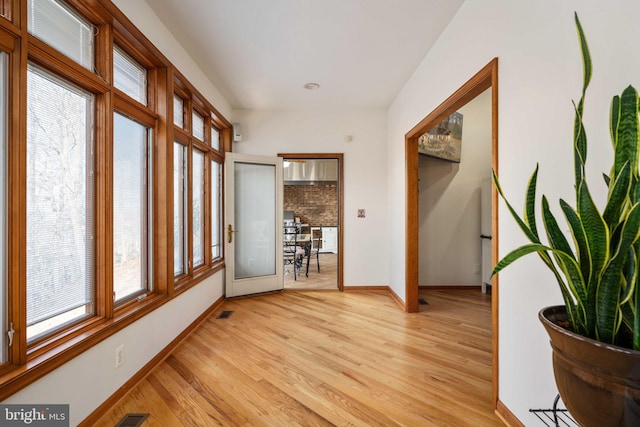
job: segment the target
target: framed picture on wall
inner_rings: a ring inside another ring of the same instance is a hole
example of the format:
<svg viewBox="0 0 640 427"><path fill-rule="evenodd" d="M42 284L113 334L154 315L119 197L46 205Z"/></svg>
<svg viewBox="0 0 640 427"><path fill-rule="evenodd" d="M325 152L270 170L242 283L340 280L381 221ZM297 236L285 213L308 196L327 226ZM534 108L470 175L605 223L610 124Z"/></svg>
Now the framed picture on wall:
<svg viewBox="0 0 640 427"><path fill-rule="evenodd" d="M437 125L427 132L418 138L418 150L419 154L425 155L453 162L460 163L461 159L461 148L462 138L463 116L461 113L455 112L444 119Z"/></svg>

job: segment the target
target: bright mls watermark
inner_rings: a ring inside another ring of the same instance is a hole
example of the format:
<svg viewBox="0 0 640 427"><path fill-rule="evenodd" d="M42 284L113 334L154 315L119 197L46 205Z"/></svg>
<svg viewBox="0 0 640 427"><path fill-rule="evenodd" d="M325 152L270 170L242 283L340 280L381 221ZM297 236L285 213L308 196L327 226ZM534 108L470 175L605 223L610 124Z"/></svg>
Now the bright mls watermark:
<svg viewBox="0 0 640 427"><path fill-rule="evenodd" d="M0 404L0 426L27 426L50 427L69 427L69 404L40 405L18 404Z"/></svg>

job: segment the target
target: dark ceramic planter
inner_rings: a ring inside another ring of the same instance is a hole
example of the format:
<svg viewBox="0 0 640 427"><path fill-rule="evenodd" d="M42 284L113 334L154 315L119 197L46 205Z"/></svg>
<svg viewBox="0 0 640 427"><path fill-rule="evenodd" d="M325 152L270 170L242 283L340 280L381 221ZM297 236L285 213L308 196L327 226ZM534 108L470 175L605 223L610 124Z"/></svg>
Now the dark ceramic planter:
<svg viewBox="0 0 640 427"><path fill-rule="evenodd" d="M553 306L539 311L539 318L550 337L553 350L553 365L556 384L563 401L574 419L583 427L636 427L640 426L640 352L612 345L608 345L576 334L558 325L557 322L567 321L567 316L565 306Z"/></svg>

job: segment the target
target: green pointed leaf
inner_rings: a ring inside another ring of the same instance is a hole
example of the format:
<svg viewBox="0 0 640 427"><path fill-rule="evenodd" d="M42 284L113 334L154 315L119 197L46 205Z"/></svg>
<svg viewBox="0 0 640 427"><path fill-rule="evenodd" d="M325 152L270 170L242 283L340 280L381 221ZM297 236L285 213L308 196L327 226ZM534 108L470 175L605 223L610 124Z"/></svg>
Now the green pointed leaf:
<svg viewBox="0 0 640 427"><path fill-rule="evenodd" d="M494 170L492 173L494 182L497 190L502 199L504 200L506 205L512 216L521 229L525 234L529 240L535 243L540 243L538 236L534 234L526 223L518 214L506 198L501 187L497 176Z"/></svg>
<svg viewBox="0 0 640 427"><path fill-rule="evenodd" d="M579 38L581 50L583 66L583 84L581 98L576 107L574 103L575 110L574 131L574 154L575 176L575 184L577 189L584 178L584 165L586 161L587 151L587 138L582 119L584 104L584 100L585 94L590 82L592 73L592 62L588 46L584 32L577 14L575 12L574 17Z"/></svg>
<svg viewBox="0 0 640 427"><path fill-rule="evenodd" d="M577 189L584 180L585 170L585 166L587 155L587 141L586 132L582 120L583 101L582 98L577 107L574 102L575 113L574 132L574 161L575 185Z"/></svg>
<svg viewBox="0 0 640 427"><path fill-rule="evenodd" d="M612 229L617 225L624 206L624 202L628 195L631 183L631 173L630 164L627 160L623 166L613 185L610 189L607 204L603 213L603 217L609 228Z"/></svg>
<svg viewBox="0 0 640 427"><path fill-rule="evenodd" d="M578 207L578 215L582 224L586 237L589 250L591 269L591 277L588 283L591 283L593 278L598 276L602 271L609 256L609 231L607 226L592 198L585 181L579 189L580 193L580 203Z"/></svg>
<svg viewBox="0 0 640 427"><path fill-rule="evenodd" d="M640 202L640 185L638 185L638 177L637 175L638 171L636 171L632 170L631 182L629 192L630 200L631 204L636 204L634 203Z"/></svg>
<svg viewBox="0 0 640 427"><path fill-rule="evenodd" d="M572 256L561 251L554 249L551 251L566 279L566 284L570 293L571 297L575 302L579 311L578 317L585 320L581 321L588 327L588 317L585 311L585 304L587 299L586 288L586 284L580 270L580 266ZM564 294L565 290L561 289Z"/></svg>
<svg viewBox="0 0 640 427"><path fill-rule="evenodd" d="M539 239L536 225L535 212L536 192L538 169L538 165L537 163L534 171L529 180L527 190L525 203L524 220L533 234Z"/></svg>
<svg viewBox="0 0 640 427"><path fill-rule="evenodd" d="M621 284L622 288L622 295L620 299L620 305L626 305L632 299L635 288L636 283L636 279L637 273L635 261L636 261L633 245L629 250L622 273L622 280Z"/></svg>
<svg viewBox="0 0 640 427"><path fill-rule="evenodd" d="M610 134L613 147L615 152L616 145L617 141L618 128L620 120L620 97L616 94L612 99L610 110Z"/></svg>
<svg viewBox="0 0 640 427"><path fill-rule="evenodd" d="M531 243L519 247L511 251L496 264L492 272L492 276L496 274L509 265L526 255L537 252L544 252L550 249L546 246L538 243Z"/></svg>
<svg viewBox="0 0 640 427"><path fill-rule="evenodd" d="M573 251L566 238L559 227L553 214L551 213L547 199L544 195L542 201L542 205L543 223L551 246L574 257Z"/></svg>
<svg viewBox="0 0 640 427"><path fill-rule="evenodd" d="M596 299L596 339L603 342L610 343L614 343L618 312L618 302L621 288L620 283L621 279L620 262L608 264L602 277L602 290L598 291Z"/></svg>
<svg viewBox="0 0 640 427"><path fill-rule="evenodd" d="M583 227L577 212L562 199L560 201L560 205L564 213L570 228L571 233L577 248L578 254L578 259L581 269L583 277L588 281L591 276L591 267L589 250L586 233Z"/></svg>
<svg viewBox="0 0 640 427"><path fill-rule="evenodd" d="M582 92L585 93L588 86L590 82L592 73L592 63L590 54L588 46L584 32L582 26L578 17L577 13L574 13L574 17L579 38L582 56L583 64L583 69L584 73L583 78L583 88Z"/></svg>
<svg viewBox="0 0 640 427"><path fill-rule="evenodd" d="M581 290L585 288L584 281L581 274L579 265L572 256L561 251L542 244L533 243L524 245L510 252L501 260L495 266L492 275L496 274L517 260L531 253L544 253L551 252L557 259L567 281L568 289L561 289L571 300L577 302L579 306L586 297Z"/></svg>
<svg viewBox="0 0 640 427"><path fill-rule="evenodd" d="M631 209L623 221L623 226L620 240L616 248L611 248L615 250L612 254L611 260L613 260L617 258L626 257L632 245L636 243L640 237L640 203L636 203Z"/></svg>
<svg viewBox="0 0 640 427"><path fill-rule="evenodd" d="M565 276L570 275L571 279L567 281L568 285L571 289L571 293L578 301L580 305L584 305L587 299L587 290L582 271L578 274L572 271L573 265L580 271L580 266L575 257L568 241L558 226L558 224L550 209L545 196L542 200L542 208L544 224L550 244L550 246L554 248L553 255L561 269L565 274ZM570 258L572 260L569 266L566 258Z"/></svg>
<svg viewBox="0 0 640 427"><path fill-rule="evenodd" d="M587 297L586 308L588 315L587 322L591 333L598 333L594 328L597 328L598 314L596 309L598 286L599 281L610 255L609 236L609 230L604 220L600 214L594 202L588 189L587 183L584 182L580 189L580 204L578 207L578 213L586 236L589 249L589 260L583 260L590 263L591 273L587 280Z"/></svg>
<svg viewBox="0 0 640 427"><path fill-rule="evenodd" d="M620 98L619 118L617 127L613 136L615 150L613 170L613 175L610 177L615 180L625 162L631 161L631 171L637 171L638 167L638 146L639 142L638 123L638 96L637 92L632 86L628 86L623 92Z"/></svg>

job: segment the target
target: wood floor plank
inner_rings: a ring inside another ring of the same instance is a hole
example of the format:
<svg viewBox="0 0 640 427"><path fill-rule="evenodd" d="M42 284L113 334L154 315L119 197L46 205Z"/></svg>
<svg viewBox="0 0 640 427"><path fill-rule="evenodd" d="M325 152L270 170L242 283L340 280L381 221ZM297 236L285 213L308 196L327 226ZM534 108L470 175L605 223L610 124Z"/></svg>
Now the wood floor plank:
<svg viewBox="0 0 640 427"><path fill-rule="evenodd" d="M217 311L230 310L234 313L226 319L216 319L216 312L185 340L165 361L100 419L99 426L111 426L127 412L147 412L151 414L145 425L183 426L204 425L243 426L458 426L491 427L504 425L491 408L491 300L477 291L421 290L419 295L429 302L418 314L403 313L387 293L375 291L341 293L336 291L295 291L225 301Z"/></svg>
<svg viewBox="0 0 640 427"><path fill-rule="evenodd" d="M294 277L291 265L285 265L284 286L285 289L311 289L316 290L323 289L336 290L338 287L338 268L337 270L338 255L333 253L322 253L319 255L320 261L320 273L314 260L310 263L308 276L305 274L306 270L306 258L301 273Z"/></svg>

